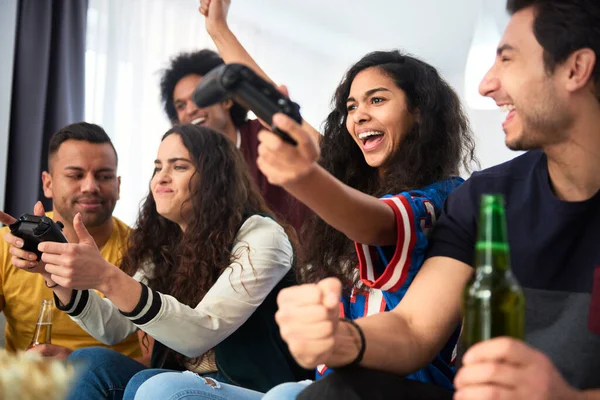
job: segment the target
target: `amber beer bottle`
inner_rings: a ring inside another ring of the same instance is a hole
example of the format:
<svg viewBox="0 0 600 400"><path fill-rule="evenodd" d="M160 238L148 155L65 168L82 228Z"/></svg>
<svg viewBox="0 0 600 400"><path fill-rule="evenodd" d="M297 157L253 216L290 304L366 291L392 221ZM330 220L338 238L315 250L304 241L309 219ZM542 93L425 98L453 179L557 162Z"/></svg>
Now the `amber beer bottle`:
<svg viewBox="0 0 600 400"><path fill-rule="evenodd" d="M27 348L28 350L38 345L45 344L51 344L52 318L53 307L54 305L53 300L42 300L42 305L38 317L34 334L31 342Z"/></svg>
<svg viewBox="0 0 600 400"><path fill-rule="evenodd" d="M506 221L503 196L499 194L484 194L481 199L478 235L475 250L475 273L465 288L463 295L464 324L462 334L464 351L475 343L499 336L508 336L519 339L524 339L525 321L525 298L521 288L511 271L510 264L510 254L507 236Z"/></svg>

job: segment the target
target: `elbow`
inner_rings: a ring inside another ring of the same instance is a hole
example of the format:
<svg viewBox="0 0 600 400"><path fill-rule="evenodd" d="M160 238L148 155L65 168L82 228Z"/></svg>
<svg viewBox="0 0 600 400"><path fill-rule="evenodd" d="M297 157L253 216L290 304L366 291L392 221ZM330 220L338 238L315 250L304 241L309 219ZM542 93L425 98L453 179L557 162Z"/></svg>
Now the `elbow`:
<svg viewBox="0 0 600 400"><path fill-rule="evenodd" d="M90 333L95 339L104 344L108 346L113 346L123 341L127 337L120 334L115 333L117 332L111 332L105 330L92 334Z"/></svg>
<svg viewBox="0 0 600 400"><path fill-rule="evenodd" d="M104 335L104 336L97 338L95 338L104 344L109 346L113 346L118 344L125 339L114 335Z"/></svg>

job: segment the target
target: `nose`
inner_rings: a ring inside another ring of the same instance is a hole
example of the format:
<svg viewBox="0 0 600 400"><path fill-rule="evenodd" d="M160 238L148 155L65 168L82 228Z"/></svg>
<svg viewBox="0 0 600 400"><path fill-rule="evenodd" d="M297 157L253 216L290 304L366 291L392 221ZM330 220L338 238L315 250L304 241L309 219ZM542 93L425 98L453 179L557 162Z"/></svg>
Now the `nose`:
<svg viewBox="0 0 600 400"><path fill-rule="evenodd" d="M82 186L82 191L85 192L91 193L95 193L99 192L99 187L98 182L96 178L93 174L89 174L83 179Z"/></svg>
<svg viewBox="0 0 600 400"><path fill-rule="evenodd" d="M185 111L188 116L190 116L194 114L197 110L199 110L198 106L191 100L189 100L186 102L186 106Z"/></svg>
<svg viewBox="0 0 600 400"><path fill-rule="evenodd" d="M483 78L479 86L479 92L482 96L487 97L493 97L493 94L500 89L500 81L494 64L486 74Z"/></svg>
<svg viewBox="0 0 600 400"><path fill-rule="evenodd" d="M370 120L370 116L366 107L362 105L357 105L357 106L353 113L352 118L355 124L361 124Z"/></svg>
<svg viewBox="0 0 600 400"><path fill-rule="evenodd" d="M164 167L157 171L154 176L153 179L158 185L166 183L170 181L170 176L168 167Z"/></svg>

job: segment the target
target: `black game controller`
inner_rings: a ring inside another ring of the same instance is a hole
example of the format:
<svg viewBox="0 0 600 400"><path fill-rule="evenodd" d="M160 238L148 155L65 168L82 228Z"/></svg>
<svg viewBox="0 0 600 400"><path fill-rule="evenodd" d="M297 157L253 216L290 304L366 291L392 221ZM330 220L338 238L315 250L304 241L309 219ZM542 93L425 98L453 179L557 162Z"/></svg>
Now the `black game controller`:
<svg viewBox="0 0 600 400"><path fill-rule="evenodd" d="M284 113L300 124L302 120L299 104L295 103L281 93L271 84L267 82L246 66L236 63L220 65L206 74L195 89L192 97L195 104L199 107L206 107L230 98L242 106L254 112L256 116L269 124L273 132L280 136L283 141L296 145L296 141L285 132L273 126L272 118L275 113Z"/></svg>
<svg viewBox="0 0 600 400"><path fill-rule="evenodd" d="M47 241L64 243L68 242L62 232L63 224L59 221L55 222L47 216L37 216L29 214L23 214L18 220L10 225L10 230L13 235L22 238L24 243L22 249L37 254L39 260L41 256L41 252L37 248L39 243Z"/></svg>

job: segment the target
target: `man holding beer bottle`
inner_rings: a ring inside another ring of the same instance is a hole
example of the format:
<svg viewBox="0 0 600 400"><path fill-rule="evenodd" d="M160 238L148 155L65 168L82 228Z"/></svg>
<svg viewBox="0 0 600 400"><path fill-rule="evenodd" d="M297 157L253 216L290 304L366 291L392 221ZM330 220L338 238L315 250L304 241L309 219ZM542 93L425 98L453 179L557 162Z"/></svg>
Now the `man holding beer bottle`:
<svg viewBox="0 0 600 400"><path fill-rule="evenodd" d="M427 260L403 299L393 311L355 320L364 334L364 345L345 336L349 330L339 328L334 304L325 300L339 294L339 285L324 281L317 286L322 295L308 299L302 291L314 291L314 286L306 285L290 289L280 296L280 313L298 316L281 322L280 328L295 358L306 368L322 364L336 365L336 360L351 359L364 352L359 368L341 369L308 387L298 399L355 399L420 398L416 390L402 378L429 362L447 340L456 324L462 319L461 305L466 284L473 276L479 225L479 211L483 194L500 194L504 198L508 241L496 240L478 246L478 250L510 248L510 265L526 299L524 340L504 336L475 343L492 335L475 332L456 377L454 399L600 399L600 305L597 301L600 289L600 2L593 0L511 0L507 7L512 16L498 47L495 63L481 83L480 94L493 98L507 113L503 126L508 148L529 151L514 160L477 173L450 195L434 230ZM505 308L507 315L523 306L517 289L513 304ZM494 297L493 284L487 293ZM517 328L512 336L522 336Z"/></svg>

